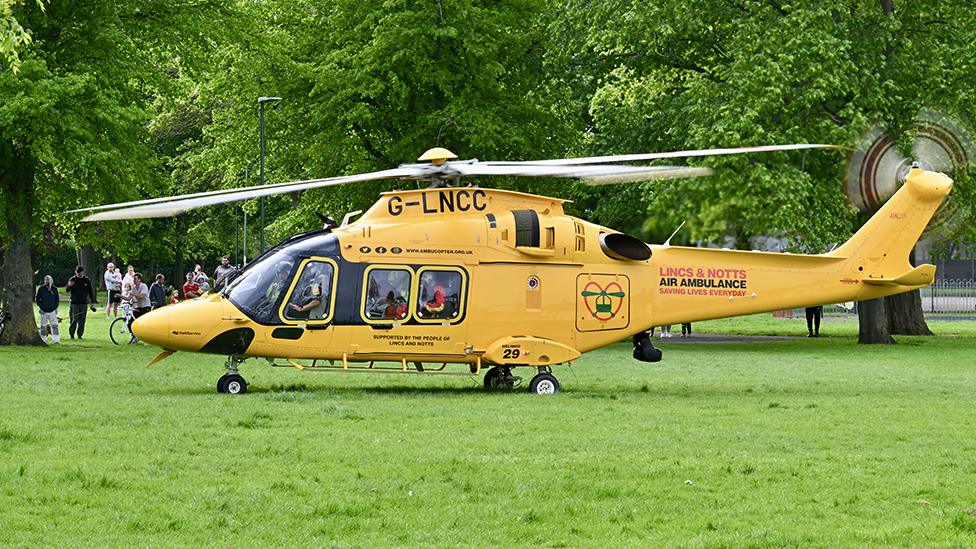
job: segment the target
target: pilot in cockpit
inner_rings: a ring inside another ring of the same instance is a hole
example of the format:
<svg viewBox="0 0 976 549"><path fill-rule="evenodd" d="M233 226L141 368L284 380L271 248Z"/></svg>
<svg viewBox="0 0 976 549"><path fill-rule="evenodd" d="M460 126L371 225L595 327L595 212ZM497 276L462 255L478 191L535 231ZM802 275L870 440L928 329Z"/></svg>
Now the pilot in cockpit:
<svg viewBox="0 0 976 549"><path fill-rule="evenodd" d="M310 265L303 275L288 305L287 316L294 319L303 319L316 320L324 318L329 298L329 284L321 270L317 265Z"/></svg>

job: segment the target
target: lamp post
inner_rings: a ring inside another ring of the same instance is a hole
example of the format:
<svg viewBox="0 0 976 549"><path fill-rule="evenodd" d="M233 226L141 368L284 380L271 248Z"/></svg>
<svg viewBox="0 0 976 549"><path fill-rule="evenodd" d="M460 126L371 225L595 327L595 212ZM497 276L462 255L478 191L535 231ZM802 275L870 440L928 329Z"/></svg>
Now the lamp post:
<svg viewBox="0 0 976 549"><path fill-rule="evenodd" d="M262 186L265 182L265 164L264 160L265 152L264 123L264 109L266 103L281 101L281 97L267 97L263 96L258 98L260 118L259 128L260 166L260 183ZM260 252L263 253L265 249L265 222L264 209L265 199L263 195L259 200L260 223L261 227L260 232Z"/></svg>

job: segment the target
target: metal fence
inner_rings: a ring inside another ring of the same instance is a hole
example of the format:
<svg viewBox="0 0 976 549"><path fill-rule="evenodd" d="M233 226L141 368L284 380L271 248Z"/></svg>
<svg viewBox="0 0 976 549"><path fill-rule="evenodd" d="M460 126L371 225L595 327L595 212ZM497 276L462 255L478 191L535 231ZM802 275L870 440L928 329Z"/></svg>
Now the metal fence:
<svg viewBox="0 0 976 549"><path fill-rule="evenodd" d="M976 314L976 281L969 279L940 279L933 284L921 289L921 295L923 310L928 313L963 313Z"/></svg>
<svg viewBox="0 0 976 549"><path fill-rule="evenodd" d="M965 279L941 279L929 286L925 287L920 290L923 311L927 317L947 319L976 319L976 280ZM837 304L825 305L824 310L825 315L838 316L855 316L857 312L857 304L853 302ZM777 314L779 316L804 318L805 314L804 309L799 308L791 311L784 311Z"/></svg>

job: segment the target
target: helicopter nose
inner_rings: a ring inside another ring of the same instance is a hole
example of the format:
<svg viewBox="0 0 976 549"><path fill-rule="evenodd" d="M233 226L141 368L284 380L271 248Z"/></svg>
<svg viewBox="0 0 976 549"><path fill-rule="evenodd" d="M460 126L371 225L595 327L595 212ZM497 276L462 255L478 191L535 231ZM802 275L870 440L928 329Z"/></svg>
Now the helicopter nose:
<svg viewBox="0 0 976 549"><path fill-rule="evenodd" d="M170 327L171 323L171 314L170 307L163 307L143 315L134 321L132 325L132 332L139 340L152 345L167 348L170 341L171 335Z"/></svg>

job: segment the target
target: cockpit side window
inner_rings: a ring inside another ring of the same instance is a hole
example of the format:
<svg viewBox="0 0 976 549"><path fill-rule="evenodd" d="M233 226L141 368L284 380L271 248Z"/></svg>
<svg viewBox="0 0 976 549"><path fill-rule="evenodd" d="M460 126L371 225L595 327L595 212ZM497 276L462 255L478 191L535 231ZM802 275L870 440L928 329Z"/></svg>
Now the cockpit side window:
<svg viewBox="0 0 976 549"><path fill-rule="evenodd" d="M334 283L336 266L332 260L323 258L313 258L304 260L298 273L289 289L288 298L282 302L280 313L283 319L288 323L306 323L310 324L325 323L331 320L334 301Z"/></svg>
<svg viewBox="0 0 976 549"><path fill-rule="evenodd" d="M465 281L465 276L462 270L451 268L442 268L424 267L418 273L418 283L416 305L416 319L423 323L454 323L460 321L463 316Z"/></svg>
<svg viewBox="0 0 976 549"><path fill-rule="evenodd" d="M407 319L410 312L411 295L412 271L406 268L379 266L373 266L367 269L363 303L363 319L370 323L399 322Z"/></svg>

